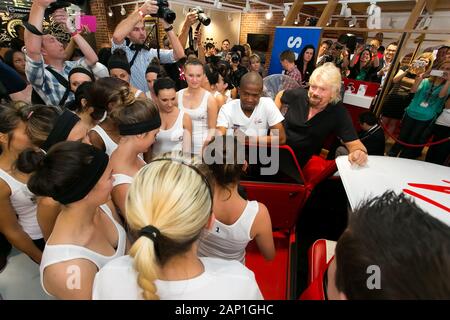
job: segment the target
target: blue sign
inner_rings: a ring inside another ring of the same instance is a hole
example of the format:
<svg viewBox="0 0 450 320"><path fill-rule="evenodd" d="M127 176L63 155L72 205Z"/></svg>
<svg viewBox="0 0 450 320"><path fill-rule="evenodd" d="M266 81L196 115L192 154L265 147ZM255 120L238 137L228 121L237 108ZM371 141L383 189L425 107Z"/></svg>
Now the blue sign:
<svg viewBox="0 0 450 320"><path fill-rule="evenodd" d="M279 57L282 52L286 50L291 50L295 52L297 58L304 46L309 45L313 45L316 49L316 57L322 29L318 27L276 27L272 52L269 71L269 74L279 74L282 72L282 68Z"/></svg>

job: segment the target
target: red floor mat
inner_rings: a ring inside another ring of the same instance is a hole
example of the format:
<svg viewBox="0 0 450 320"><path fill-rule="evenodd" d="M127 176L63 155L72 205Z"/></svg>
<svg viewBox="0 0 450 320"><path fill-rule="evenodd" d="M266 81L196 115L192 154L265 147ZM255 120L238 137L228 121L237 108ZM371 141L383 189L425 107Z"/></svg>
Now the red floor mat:
<svg viewBox="0 0 450 320"><path fill-rule="evenodd" d="M276 251L276 255L274 261L266 261L259 252L255 241L252 241L247 247L246 252L246 266L254 272L261 291L266 300L287 300L287 276L289 265L289 237L287 234L280 232L273 232Z"/></svg>

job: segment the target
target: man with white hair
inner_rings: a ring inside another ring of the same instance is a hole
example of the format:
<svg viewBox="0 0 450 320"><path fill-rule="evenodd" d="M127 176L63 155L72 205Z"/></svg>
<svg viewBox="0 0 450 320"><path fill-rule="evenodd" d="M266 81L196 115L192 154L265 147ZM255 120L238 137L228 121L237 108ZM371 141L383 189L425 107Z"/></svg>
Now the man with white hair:
<svg viewBox="0 0 450 320"><path fill-rule="evenodd" d="M349 151L348 159L352 163L363 165L367 162L367 150L359 139L347 110L343 105L340 97L341 79L341 74L339 69L332 63L327 63L322 66L314 70L310 78L310 86L308 91L302 88L287 90L281 93L281 98L278 102L278 108L282 104L287 108L284 124L287 138L287 142L293 149L301 166L304 166L313 154L319 154L325 141L330 134L335 134L342 140Z"/></svg>

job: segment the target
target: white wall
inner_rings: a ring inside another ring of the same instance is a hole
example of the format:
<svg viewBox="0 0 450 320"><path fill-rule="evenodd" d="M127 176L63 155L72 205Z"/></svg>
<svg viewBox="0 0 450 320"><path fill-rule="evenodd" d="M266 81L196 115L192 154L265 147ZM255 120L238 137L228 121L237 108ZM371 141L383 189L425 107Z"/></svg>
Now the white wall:
<svg viewBox="0 0 450 320"><path fill-rule="evenodd" d="M230 40L231 45L239 43L240 23L241 13L231 12L227 12L223 10L220 11L212 9L205 9L205 11L211 19L211 23L208 27L202 26L203 33L203 42L207 38L213 38L216 47L220 49L222 40L226 39ZM190 6L184 6L176 4L171 4L171 8L175 11L177 17L174 23L175 30L179 33L185 18L185 14L183 13L183 9L189 10Z"/></svg>

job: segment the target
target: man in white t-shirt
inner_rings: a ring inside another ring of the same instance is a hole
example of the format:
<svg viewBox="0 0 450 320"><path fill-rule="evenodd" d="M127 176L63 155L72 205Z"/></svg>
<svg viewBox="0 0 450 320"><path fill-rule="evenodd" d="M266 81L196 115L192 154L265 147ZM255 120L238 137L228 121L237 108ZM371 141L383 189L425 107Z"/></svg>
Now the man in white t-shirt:
<svg viewBox="0 0 450 320"><path fill-rule="evenodd" d="M257 143L271 143L273 137L277 137L280 145L285 144L286 140L285 131L282 122L284 118L272 99L265 97L261 97L263 89L263 80L259 73L255 72L249 72L242 77L239 91L240 95L240 99L234 100L222 106L219 112L217 123L217 130L223 135L227 134L232 135L241 132L246 136L253 137L257 137ZM267 133L270 128L270 134Z"/></svg>

